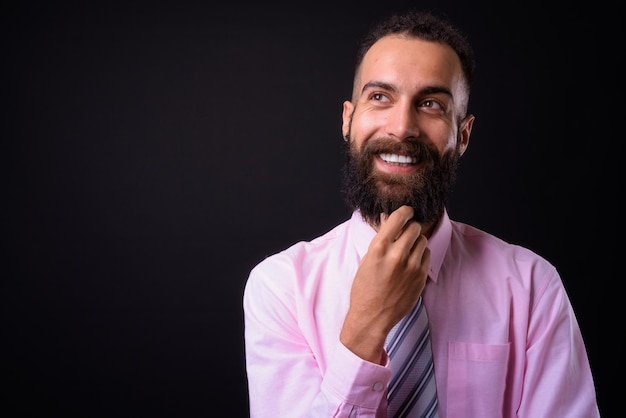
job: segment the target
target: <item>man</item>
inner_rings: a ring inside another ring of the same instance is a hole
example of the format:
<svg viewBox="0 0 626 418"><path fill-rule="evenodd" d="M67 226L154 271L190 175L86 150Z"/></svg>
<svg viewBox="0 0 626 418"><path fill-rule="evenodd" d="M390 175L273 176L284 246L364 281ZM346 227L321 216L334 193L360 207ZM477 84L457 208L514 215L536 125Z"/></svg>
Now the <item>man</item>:
<svg viewBox="0 0 626 418"><path fill-rule="evenodd" d="M246 360L251 417L388 417L390 382L393 377L388 342L390 331L416 306L424 306L428 316L437 397L425 414L442 417L599 417L593 379L579 327L558 272L549 262L527 249L507 243L487 233L448 218L445 201L455 177L458 161L467 148L475 116L467 113L474 66L472 49L459 31L434 15L411 12L384 20L367 35L358 54L352 98L343 104L342 129L347 148L343 182L346 200L355 211L350 219L310 242L300 242L262 261L251 271L244 294Z"/></svg>

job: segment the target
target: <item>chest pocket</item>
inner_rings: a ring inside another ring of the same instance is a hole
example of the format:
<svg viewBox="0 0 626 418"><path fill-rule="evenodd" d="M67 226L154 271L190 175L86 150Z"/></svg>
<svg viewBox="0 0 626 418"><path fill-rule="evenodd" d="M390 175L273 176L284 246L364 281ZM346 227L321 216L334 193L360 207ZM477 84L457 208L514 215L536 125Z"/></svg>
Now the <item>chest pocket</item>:
<svg viewBox="0 0 626 418"><path fill-rule="evenodd" d="M510 344L482 344L458 342L449 342L449 348L447 414L448 418L469 417L477 417L486 418L502 416L508 359L510 348Z"/></svg>

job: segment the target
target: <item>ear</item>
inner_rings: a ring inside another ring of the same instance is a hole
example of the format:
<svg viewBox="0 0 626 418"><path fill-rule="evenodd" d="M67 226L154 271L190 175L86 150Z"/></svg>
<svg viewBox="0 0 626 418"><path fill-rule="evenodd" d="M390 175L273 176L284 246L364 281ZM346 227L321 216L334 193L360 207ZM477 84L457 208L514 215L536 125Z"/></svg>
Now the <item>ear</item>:
<svg viewBox="0 0 626 418"><path fill-rule="evenodd" d="M343 101L342 124L342 135L344 139L346 139L350 129L350 124L354 108L353 104L349 101Z"/></svg>
<svg viewBox="0 0 626 418"><path fill-rule="evenodd" d="M460 155L463 155L467 148L469 144L469 140L475 118L474 115L469 114L465 117L461 123L460 130L460 145L459 149Z"/></svg>

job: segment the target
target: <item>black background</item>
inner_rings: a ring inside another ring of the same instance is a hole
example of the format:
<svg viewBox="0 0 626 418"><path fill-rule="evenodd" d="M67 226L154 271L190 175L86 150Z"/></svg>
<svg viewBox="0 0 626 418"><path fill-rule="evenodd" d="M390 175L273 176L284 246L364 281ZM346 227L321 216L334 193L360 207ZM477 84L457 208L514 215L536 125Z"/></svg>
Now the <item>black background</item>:
<svg viewBox="0 0 626 418"><path fill-rule="evenodd" d="M617 378L616 366L606 359L624 346L623 313L618 317L607 302L623 275L616 270L618 227L617 151L623 135L623 109L618 57L624 53L609 49L624 32L608 23L616 13L599 4L563 7L524 3L456 2L356 2L264 4L191 2L113 3L12 3L2 11L3 99L4 246L6 273L2 281L2 376L6 383L4 407L14 416L151 417L246 417L247 404L241 300L247 274L256 262L298 240L313 238L350 216L339 194L341 158L341 104L350 97L356 43L374 18L411 4L446 13L467 33L477 52L477 76L469 108L477 119L448 208L451 216L539 252L559 268L580 323L596 380L601 413L609 417L613 406L608 383ZM604 330L619 325L618 336Z"/></svg>

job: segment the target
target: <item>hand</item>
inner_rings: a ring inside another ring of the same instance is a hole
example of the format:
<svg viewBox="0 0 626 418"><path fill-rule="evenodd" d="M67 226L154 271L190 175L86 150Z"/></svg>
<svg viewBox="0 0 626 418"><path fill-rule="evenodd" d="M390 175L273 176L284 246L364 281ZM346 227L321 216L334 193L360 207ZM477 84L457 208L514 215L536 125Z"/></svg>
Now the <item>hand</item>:
<svg viewBox="0 0 626 418"><path fill-rule="evenodd" d="M417 301L424 288L429 270L430 250L426 247L427 239L422 233L422 225L412 219L414 210L408 206L402 206L384 219L378 232L370 244L367 254L363 258L355 276L350 295L350 306L339 338L345 346L363 359L377 363L381 362L386 337L392 327L407 314Z"/></svg>

